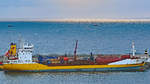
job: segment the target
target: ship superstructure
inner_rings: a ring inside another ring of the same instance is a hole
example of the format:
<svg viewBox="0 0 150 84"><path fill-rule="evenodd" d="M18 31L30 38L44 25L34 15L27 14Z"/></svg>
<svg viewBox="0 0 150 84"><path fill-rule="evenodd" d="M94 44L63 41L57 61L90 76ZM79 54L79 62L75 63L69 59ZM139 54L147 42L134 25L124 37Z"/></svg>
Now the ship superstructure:
<svg viewBox="0 0 150 84"><path fill-rule="evenodd" d="M32 60L33 45L28 43L23 43L23 45L19 48L17 50L17 47L15 43L11 43L10 45L10 49L8 51L5 55L8 59L7 58L7 63L12 64L26 64L33 63Z"/></svg>

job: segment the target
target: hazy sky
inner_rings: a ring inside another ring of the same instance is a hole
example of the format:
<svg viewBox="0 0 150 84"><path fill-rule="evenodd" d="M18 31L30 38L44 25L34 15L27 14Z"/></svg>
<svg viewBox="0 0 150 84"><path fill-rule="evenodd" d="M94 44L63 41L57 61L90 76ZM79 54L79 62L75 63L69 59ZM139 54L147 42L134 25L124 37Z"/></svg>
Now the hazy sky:
<svg viewBox="0 0 150 84"><path fill-rule="evenodd" d="M150 18L150 0L0 0L0 18L30 18L49 19L72 19L70 18L77 19L81 19L79 18L86 19L93 19L104 18L108 19L117 18Z"/></svg>

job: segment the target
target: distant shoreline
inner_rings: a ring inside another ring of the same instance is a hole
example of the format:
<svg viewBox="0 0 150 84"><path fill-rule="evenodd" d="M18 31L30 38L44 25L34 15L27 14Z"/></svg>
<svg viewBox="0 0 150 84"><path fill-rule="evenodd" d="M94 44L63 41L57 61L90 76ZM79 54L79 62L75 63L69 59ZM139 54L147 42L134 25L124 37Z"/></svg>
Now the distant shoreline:
<svg viewBox="0 0 150 84"><path fill-rule="evenodd" d="M0 19L0 22L150 22L150 19L14 19L16 20L12 19Z"/></svg>

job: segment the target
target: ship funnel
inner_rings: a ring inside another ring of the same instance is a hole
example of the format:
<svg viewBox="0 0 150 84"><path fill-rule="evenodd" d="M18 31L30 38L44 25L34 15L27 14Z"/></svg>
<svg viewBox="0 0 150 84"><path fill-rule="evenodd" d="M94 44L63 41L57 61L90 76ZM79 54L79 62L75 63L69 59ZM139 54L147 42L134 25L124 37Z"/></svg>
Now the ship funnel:
<svg viewBox="0 0 150 84"><path fill-rule="evenodd" d="M10 46L9 54L12 56L16 56L16 44L15 43L11 43Z"/></svg>

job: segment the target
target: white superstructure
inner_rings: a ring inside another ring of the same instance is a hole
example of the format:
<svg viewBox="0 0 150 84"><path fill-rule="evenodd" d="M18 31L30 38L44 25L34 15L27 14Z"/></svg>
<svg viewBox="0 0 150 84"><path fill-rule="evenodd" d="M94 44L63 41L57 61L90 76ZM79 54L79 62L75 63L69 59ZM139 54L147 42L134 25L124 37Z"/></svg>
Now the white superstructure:
<svg viewBox="0 0 150 84"><path fill-rule="evenodd" d="M21 64L21 62L24 63L32 63L32 59L33 45L32 44L24 43L22 48L20 49L18 49L18 59L20 62Z"/></svg>
<svg viewBox="0 0 150 84"><path fill-rule="evenodd" d="M8 59L7 63L12 64L24 64L35 63L33 62L32 61L32 57L33 47L35 47L31 44L27 43L22 43L22 46L16 50L16 56L13 56L17 58L15 59ZM11 57L13 57L12 55Z"/></svg>

